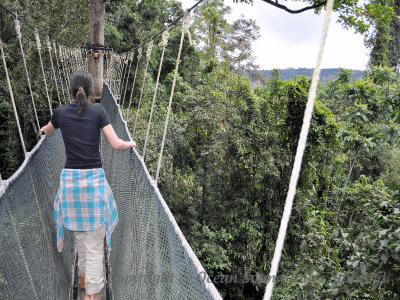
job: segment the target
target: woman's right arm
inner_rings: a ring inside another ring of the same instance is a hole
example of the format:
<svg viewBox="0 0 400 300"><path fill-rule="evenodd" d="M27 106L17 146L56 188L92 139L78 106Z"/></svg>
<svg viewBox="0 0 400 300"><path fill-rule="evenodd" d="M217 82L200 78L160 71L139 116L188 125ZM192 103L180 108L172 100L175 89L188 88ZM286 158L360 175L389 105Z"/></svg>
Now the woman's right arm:
<svg viewBox="0 0 400 300"><path fill-rule="evenodd" d="M106 136L109 142L114 149L121 150L126 149L131 147L135 147L136 149L136 142L132 141L127 142L120 139L116 134L111 124L109 124L102 128L102 129Z"/></svg>

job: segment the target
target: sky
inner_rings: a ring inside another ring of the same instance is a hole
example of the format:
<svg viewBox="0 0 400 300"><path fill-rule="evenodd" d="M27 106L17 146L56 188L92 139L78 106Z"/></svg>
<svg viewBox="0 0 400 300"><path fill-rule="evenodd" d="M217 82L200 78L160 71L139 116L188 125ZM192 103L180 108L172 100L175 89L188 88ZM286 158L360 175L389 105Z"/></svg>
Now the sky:
<svg viewBox="0 0 400 300"><path fill-rule="evenodd" d="M225 4L232 8L232 13L227 19L230 24L243 14L246 19L256 20L261 29L261 37L253 45L254 54L257 58L256 62L261 69L307 68L315 68L318 50L322 33L323 20L325 15L325 10L318 16L312 10L297 14L290 14L260 0L254 0L253 6L248 4L238 3L233 3L233 0L225 0ZM356 70L364 70L368 60L368 52L363 43L363 36L351 29L347 30L337 23L338 13L332 13L330 21L321 68L346 68ZM302 3L285 0L284 4L291 9L297 9L307 6ZM198 1L189 0L181 0L184 9L189 8Z"/></svg>

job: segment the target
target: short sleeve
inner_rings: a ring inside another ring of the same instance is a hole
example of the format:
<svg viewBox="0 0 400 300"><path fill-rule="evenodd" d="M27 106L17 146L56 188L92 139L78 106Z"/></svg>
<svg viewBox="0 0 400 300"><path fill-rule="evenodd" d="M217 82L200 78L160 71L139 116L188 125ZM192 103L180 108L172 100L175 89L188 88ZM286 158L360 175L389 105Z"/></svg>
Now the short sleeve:
<svg viewBox="0 0 400 300"><path fill-rule="evenodd" d="M105 107L99 106L101 108L100 111L100 127L101 129L110 124L111 124L109 117L107 113L104 108Z"/></svg>
<svg viewBox="0 0 400 300"><path fill-rule="evenodd" d="M57 129L59 128L58 119L57 121L58 115L58 110L56 109L53 113L51 118L51 122L54 128Z"/></svg>

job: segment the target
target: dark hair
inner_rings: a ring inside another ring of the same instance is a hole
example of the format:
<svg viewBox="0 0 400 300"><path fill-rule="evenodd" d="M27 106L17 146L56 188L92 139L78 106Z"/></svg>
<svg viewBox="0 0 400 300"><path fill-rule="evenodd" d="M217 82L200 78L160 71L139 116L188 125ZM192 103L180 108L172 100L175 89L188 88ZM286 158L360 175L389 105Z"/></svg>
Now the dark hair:
<svg viewBox="0 0 400 300"><path fill-rule="evenodd" d="M91 96L93 92L93 79L91 75L86 71L79 69L73 73L70 79L70 85L69 89L70 95L74 100L75 98L78 105L76 110L79 117L84 113L88 105L88 101L91 101Z"/></svg>

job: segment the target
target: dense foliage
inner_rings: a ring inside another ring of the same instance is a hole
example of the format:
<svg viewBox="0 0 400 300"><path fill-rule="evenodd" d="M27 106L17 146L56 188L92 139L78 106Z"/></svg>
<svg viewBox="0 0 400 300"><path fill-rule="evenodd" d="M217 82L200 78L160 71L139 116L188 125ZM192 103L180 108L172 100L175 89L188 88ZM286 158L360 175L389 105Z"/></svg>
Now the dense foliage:
<svg viewBox="0 0 400 300"><path fill-rule="evenodd" d="M161 191L188 241L224 299L262 299L279 227L311 80L306 75L285 79L274 69L265 83L253 88L249 76L257 81L250 45L259 35L257 23L243 17L230 25L225 19L230 10L220 1L212 1L199 7L195 13L197 18L191 30L196 45L192 48L185 39L173 102L159 185ZM319 88L296 196L273 299L398 299L400 295L400 213L400 154L399 141L400 83L396 72L382 62L380 66L371 65L363 77L355 80L350 70L341 69L333 80ZM106 44L121 52L133 48L183 12L180 3L172 1L125 1L110 1L106 9ZM146 154L146 163L151 174L155 172L180 38L180 27L172 27L165 55L150 138ZM19 115L23 121L25 138L31 147L35 144L34 128L18 47L11 18L3 12L1 34L16 91ZM21 164L22 154L3 73L0 79L1 147L0 173L6 178ZM154 46L148 72L144 74L144 58L139 65L138 82L135 86L133 113L137 113L138 97L144 76L147 80L136 134L139 152L142 151L160 55L160 47ZM43 86L39 74L31 76L35 93L42 103L40 121L45 122L49 116L45 106ZM37 55L26 36L29 67L37 71ZM128 84L129 95L134 73L132 68ZM79 39L87 39L84 31ZM132 117L128 126L134 127Z"/></svg>

